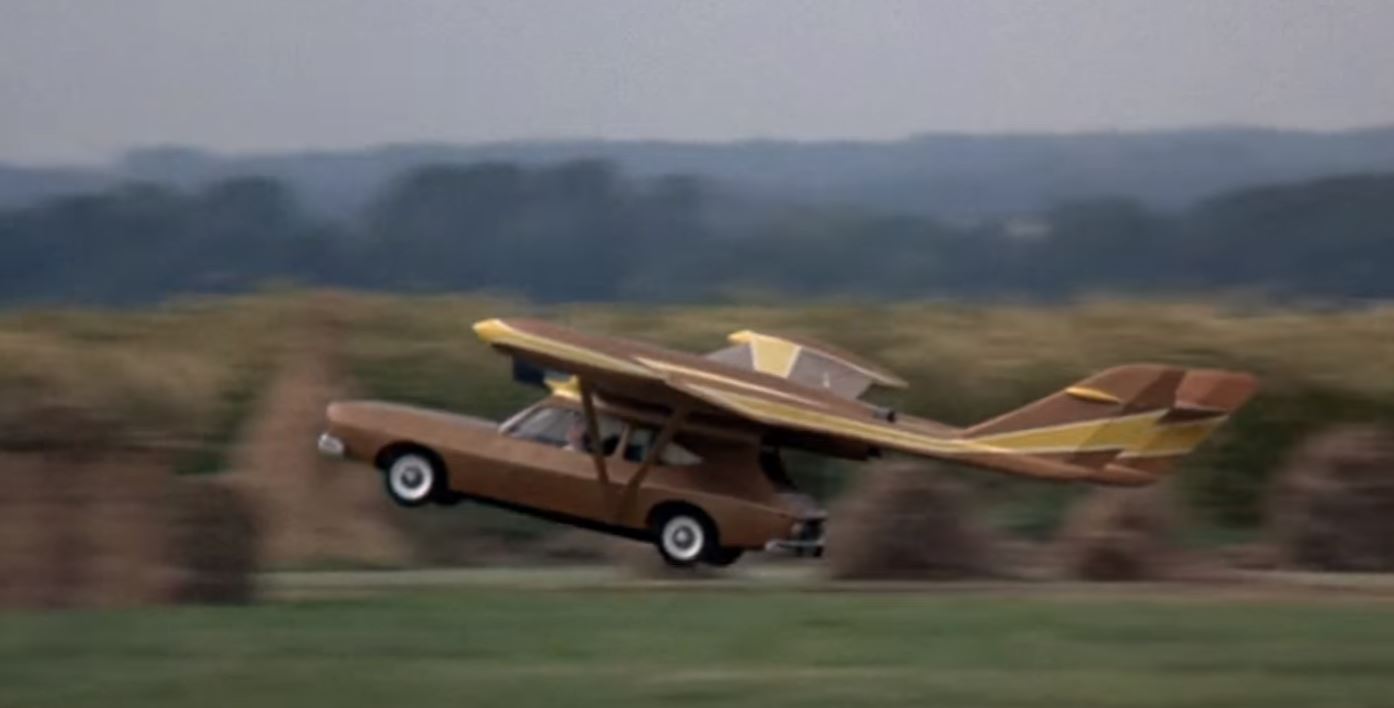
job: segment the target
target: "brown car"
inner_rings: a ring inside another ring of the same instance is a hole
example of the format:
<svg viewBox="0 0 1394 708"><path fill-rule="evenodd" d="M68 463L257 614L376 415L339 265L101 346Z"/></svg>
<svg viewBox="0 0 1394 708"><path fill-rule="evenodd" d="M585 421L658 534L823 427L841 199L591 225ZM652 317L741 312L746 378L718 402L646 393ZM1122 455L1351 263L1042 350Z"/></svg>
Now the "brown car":
<svg viewBox="0 0 1394 708"><path fill-rule="evenodd" d="M780 458L782 448L859 461L890 451L1040 479L1131 486L1153 483L1212 433L1250 398L1257 383L1245 373L1135 363L1108 369L1038 401L964 429L908 415L860 400L870 387L903 387L906 383L889 371L823 344L748 331L731 334L731 346L701 356L626 340L588 335L542 321L491 319L474 325L481 338L514 361L515 379L552 388L551 395L501 424L408 406L377 402L332 403L320 450L375 465L382 471L389 496L405 506L473 499L578 525L654 542L665 559L674 565L729 564L747 550L782 548L804 555L821 555L825 512L791 485Z"/></svg>
<svg viewBox="0 0 1394 708"><path fill-rule="evenodd" d="M639 485L631 485L665 424L660 416L603 405L597 417L598 447L592 446L581 404L563 395L553 395L500 423L397 404L367 401L337 402L328 408L328 429L320 439L320 451L369 463L383 471L388 496L403 506L476 500L587 528L654 542L667 562L684 567L699 562L727 566L747 551L781 547L802 555L822 555L824 511L809 497L796 491L784 473L778 451L763 447L752 432L693 424L666 444ZM604 458L607 479L598 485L593 455L597 452Z"/></svg>

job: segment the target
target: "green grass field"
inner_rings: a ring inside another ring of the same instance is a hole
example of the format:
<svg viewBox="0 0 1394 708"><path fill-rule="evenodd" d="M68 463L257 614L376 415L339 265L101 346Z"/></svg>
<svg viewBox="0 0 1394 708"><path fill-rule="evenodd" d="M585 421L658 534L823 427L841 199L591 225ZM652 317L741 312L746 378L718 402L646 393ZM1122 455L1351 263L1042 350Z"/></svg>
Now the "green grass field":
<svg viewBox="0 0 1394 708"><path fill-rule="evenodd" d="M735 591L729 589L525 590L479 588L348 600L281 602L246 608L199 608L0 615L0 706L272 707L277 706L557 706L561 705L882 706L1265 706L1388 706L1394 699L1394 603L1287 599L1259 601L1097 595L1074 597L975 597L966 592L906 593Z"/></svg>

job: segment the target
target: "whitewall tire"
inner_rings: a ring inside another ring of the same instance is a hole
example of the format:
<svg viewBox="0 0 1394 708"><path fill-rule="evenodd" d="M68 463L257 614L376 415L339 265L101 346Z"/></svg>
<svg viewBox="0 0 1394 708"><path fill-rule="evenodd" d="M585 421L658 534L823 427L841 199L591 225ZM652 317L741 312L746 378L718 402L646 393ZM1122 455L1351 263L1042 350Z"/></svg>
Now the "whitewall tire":
<svg viewBox="0 0 1394 708"><path fill-rule="evenodd" d="M397 504L408 507L420 506L438 497L444 487L443 471L427 456L414 452L401 455L392 460L385 472L385 484L388 494Z"/></svg>
<svg viewBox="0 0 1394 708"><path fill-rule="evenodd" d="M715 543L715 534L706 520L698 515L687 511L677 511L663 517L657 527L656 544L661 555L668 564L680 567L689 567L705 559L709 554Z"/></svg>

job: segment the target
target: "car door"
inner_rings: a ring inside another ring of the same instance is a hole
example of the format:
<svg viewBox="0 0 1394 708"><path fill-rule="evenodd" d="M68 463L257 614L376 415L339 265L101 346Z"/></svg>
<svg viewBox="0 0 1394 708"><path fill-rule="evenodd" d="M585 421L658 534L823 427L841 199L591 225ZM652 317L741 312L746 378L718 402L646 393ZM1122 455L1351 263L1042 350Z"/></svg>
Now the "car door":
<svg viewBox="0 0 1394 708"><path fill-rule="evenodd" d="M703 493L703 458L690 449L681 437L670 442L652 463L640 487L633 489L625 488L637 473L650 449L656 443L659 433L657 427L641 424L632 424L628 427L620 451L611 458L611 481L616 486L623 508L615 509L627 525L643 525L643 511L657 501L694 500Z"/></svg>
<svg viewBox="0 0 1394 708"><path fill-rule="evenodd" d="M538 510L601 521L608 517L607 499L611 498L598 480L585 419L580 411L569 407L557 405L539 407L502 432L516 441L508 462L510 479L506 489L507 501ZM618 421L603 415L597 419L600 451L607 459L607 466L618 448L623 428Z"/></svg>

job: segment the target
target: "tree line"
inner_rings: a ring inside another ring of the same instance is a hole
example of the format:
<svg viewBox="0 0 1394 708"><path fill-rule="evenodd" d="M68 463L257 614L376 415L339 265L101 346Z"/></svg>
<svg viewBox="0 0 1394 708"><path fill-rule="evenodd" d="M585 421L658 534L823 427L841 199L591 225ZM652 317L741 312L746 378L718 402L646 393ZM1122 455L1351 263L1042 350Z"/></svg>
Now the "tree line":
<svg viewBox="0 0 1394 708"><path fill-rule="evenodd" d="M228 179L190 190L137 183L0 212L0 301L135 304L191 293L235 293L277 282L404 292L495 291L545 301L688 301L747 295L891 298L1057 299L1096 293L1167 294L1245 290L1279 297L1380 298L1394 296L1394 175L1360 175L1226 192L1184 210L1164 213L1128 199L1103 197L1066 203L1015 219L948 221L828 203L796 203L729 191L723 184L691 176L634 178L605 161L585 160L531 167L508 163L426 166L401 174L357 214L333 220L314 215L285 183L260 176Z"/></svg>

